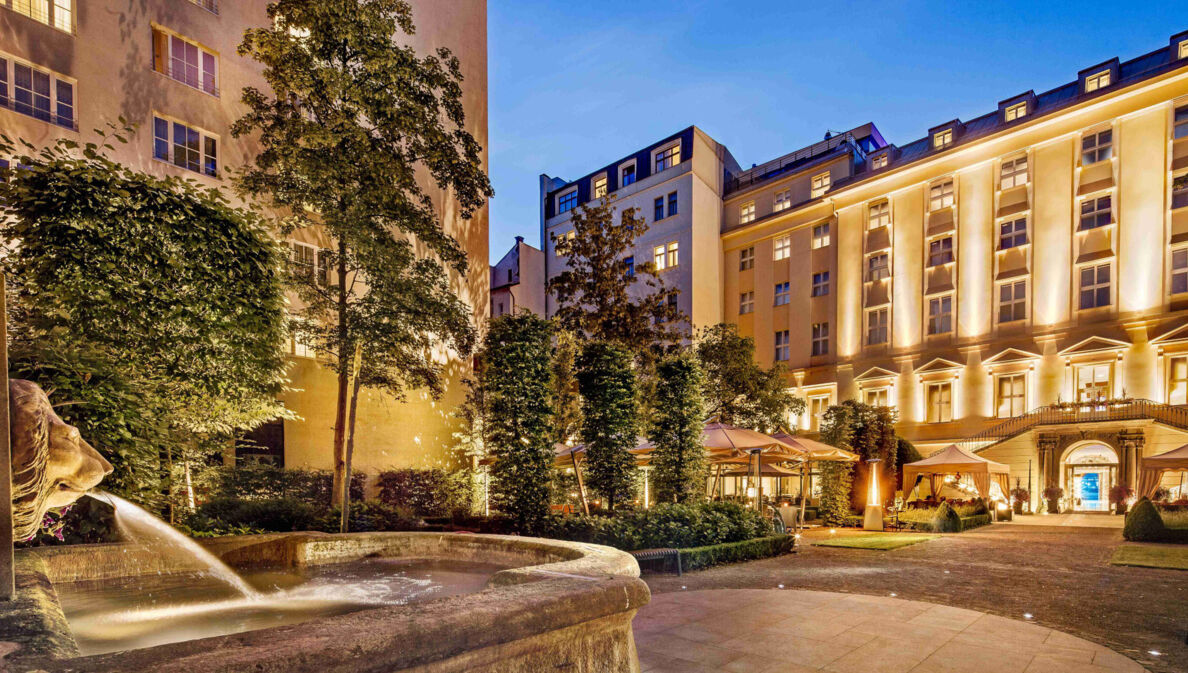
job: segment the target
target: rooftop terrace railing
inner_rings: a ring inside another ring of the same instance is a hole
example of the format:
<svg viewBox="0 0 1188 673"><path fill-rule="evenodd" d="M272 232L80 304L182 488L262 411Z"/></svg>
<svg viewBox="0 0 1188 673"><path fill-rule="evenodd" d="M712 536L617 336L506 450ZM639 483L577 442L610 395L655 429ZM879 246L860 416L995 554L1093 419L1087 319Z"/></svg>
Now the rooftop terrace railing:
<svg viewBox="0 0 1188 673"><path fill-rule="evenodd" d="M795 166L822 155L832 152L843 145L847 145L861 155L865 154L851 133L846 132L809 146L739 173L728 181L726 188L727 193L740 190L763 180L780 174Z"/></svg>
<svg viewBox="0 0 1188 673"><path fill-rule="evenodd" d="M1188 430L1188 407L1164 404L1146 399L1126 399L1071 403L1062 403L1044 406L1008 420L962 440L959 445L968 450L979 451L1017 436L1038 427L1046 426L1136 420L1153 420L1174 427Z"/></svg>

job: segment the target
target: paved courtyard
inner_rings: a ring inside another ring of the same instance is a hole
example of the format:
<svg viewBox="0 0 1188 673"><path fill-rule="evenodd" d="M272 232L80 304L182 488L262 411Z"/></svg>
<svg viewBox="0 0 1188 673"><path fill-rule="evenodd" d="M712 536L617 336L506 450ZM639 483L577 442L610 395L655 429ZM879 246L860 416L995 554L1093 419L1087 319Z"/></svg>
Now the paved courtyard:
<svg viewBox="0 0 1188 673"><path fill-rule="evenodd" d="M654 594L655 609L673 611L666 594L699 592L711 589L762 589L776 596L793 588L903 599L972 610L1022 622L1029 613L1031 624L1083 638L1135 660L1155 673L1188 672L1188 573L1182 571L1112 566L1107 563L1113 550L1124 542L1117 528L999 524L890 551L814 547L811 542L829 536L829 530L816 529L806 534L800 554L719 567L679 577L652 573L644 576ZM710 593L717 605L699 609L699 618L725 622L727 613L737 618L729 592ZM988 638L1002 652L1009 653L1019 644L1010 639ZM641 649L648 648L649 629L639 631ZM653 618L645 610L640 612L641 626ZM838 530L838 535L858 534L854 531ZM795 634L788 632L785 639L793 643Z"/></svg>
<svg viewBox="0 0 1188 673"><path fill-rule="evenodd" d="M799 590L727 589L660 594L636 616L635 629L642 670L646 673L693 673L724 671L738 673L798 673L812 671L852 673L1142 673L1141 665L1103 646L1046 627L975 611L895 598Z"/></svg>

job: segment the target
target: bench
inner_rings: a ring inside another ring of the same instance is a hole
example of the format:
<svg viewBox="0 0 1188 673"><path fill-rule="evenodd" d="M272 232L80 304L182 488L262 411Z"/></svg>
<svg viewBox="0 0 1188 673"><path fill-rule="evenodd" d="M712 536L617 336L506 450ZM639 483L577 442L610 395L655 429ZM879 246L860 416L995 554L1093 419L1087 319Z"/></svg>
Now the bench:
<svg viewBox="0 0 1188 673"><path fill-rule="evenodd" d="M630 552L632 556L636 558L637 562L662 561L664 567L668 567L668 559L674 559L677 574L681 577L682 571L679 550L674 548L656 548Z"/></svg>

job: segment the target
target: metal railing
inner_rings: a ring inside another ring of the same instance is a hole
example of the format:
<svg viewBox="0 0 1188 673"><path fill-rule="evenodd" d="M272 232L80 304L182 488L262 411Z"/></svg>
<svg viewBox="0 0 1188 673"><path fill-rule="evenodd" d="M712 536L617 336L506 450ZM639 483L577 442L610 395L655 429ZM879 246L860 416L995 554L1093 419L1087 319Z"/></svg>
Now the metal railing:
<svg viewBox="0 0 1188 673"><path fill-rule="evenodd" d="M1008 420L962 440L959 445L968 450L982 450L1040 426L1077 424L1137 420L1152 420L1182 429L1188 429L1188 407L1164 404L1146 399L1130 399L1126 400L1107 400L1078 403L1063 403L1044 406Z"/></svg>
<svg viewBox="0 0 1188 673"><path fill-rule="evenodd" d="M765 179L782 173L789 168L811 159L831 152L844 145L848 145L856 152L864 156L864 152L850 132L846 132L817 143L744 171L731 178L727 184L726 191L728 193L742 189Z"/></svg>

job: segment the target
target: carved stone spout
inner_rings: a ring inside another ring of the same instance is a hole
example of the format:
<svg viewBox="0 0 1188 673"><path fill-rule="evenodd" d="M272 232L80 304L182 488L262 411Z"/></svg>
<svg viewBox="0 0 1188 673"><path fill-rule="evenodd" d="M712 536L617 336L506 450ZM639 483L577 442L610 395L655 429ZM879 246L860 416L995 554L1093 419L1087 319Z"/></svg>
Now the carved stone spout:
<svg viewBox="0 0 1188 673"><path fill-rule="evenodd" d="M65 423L53 409L45 392L36 384L28 380L12 379L9 383L10 402L14 537L19 540L29 538L37 532L47 510L71 504L101 481L112 469L112 465L82 438L77 428Z"/></svg>

